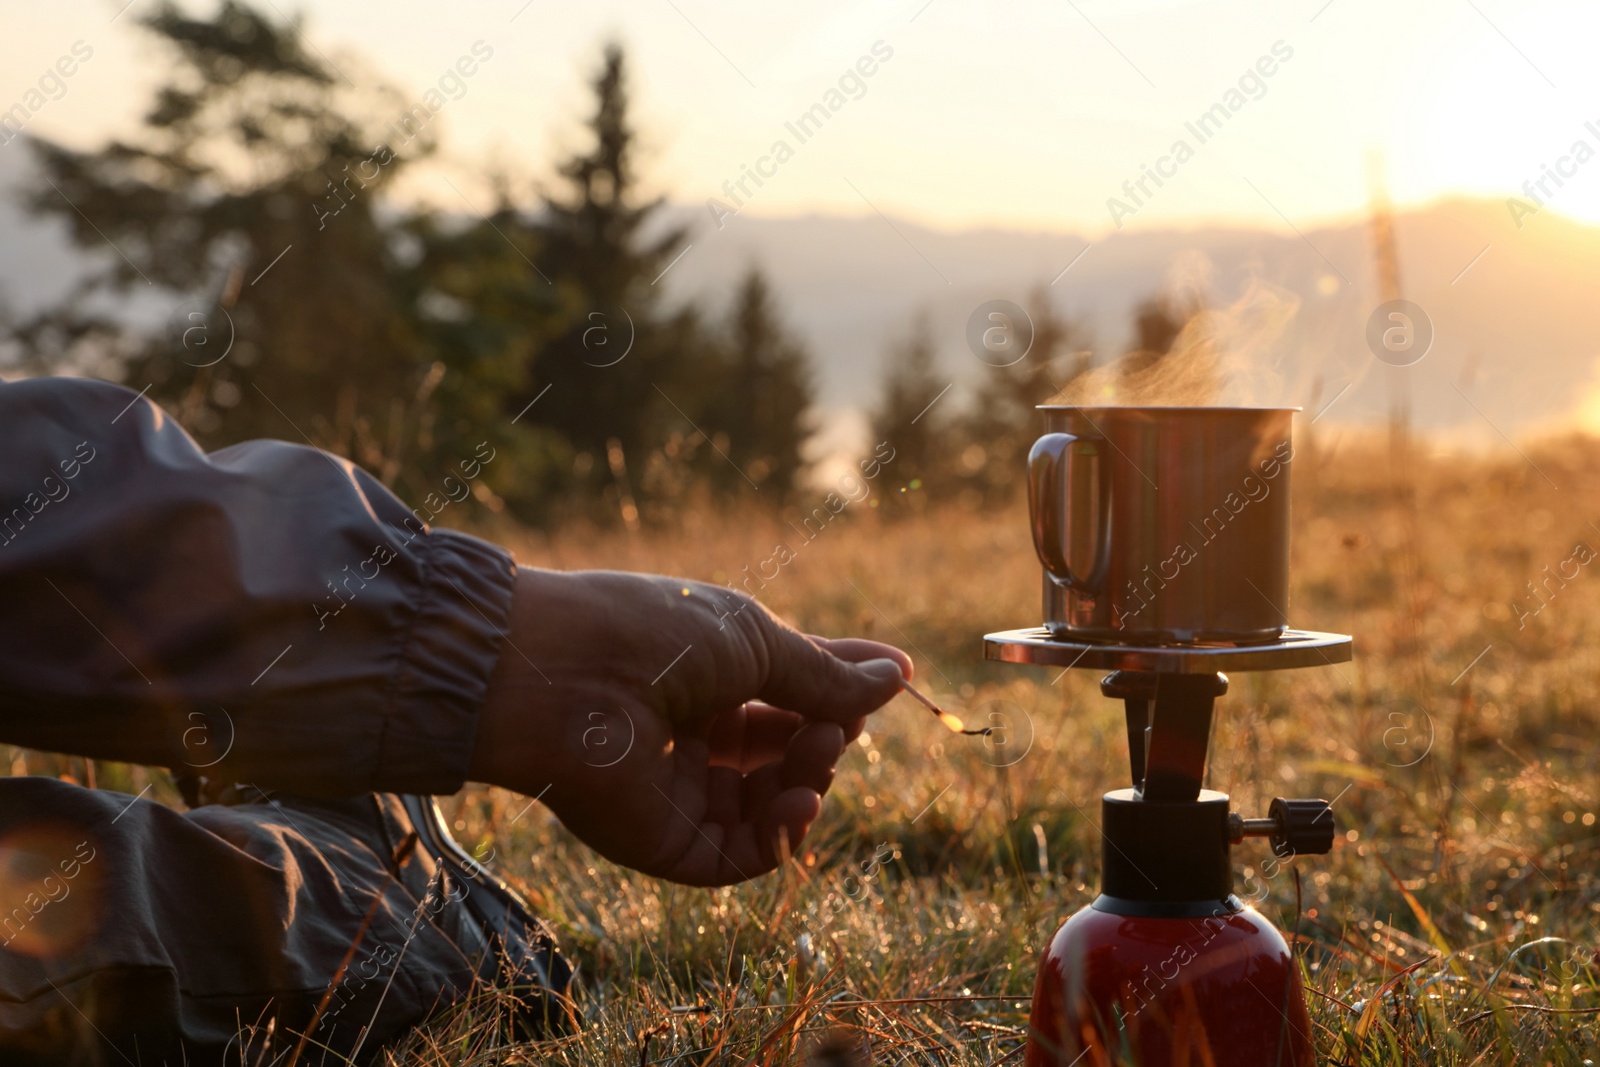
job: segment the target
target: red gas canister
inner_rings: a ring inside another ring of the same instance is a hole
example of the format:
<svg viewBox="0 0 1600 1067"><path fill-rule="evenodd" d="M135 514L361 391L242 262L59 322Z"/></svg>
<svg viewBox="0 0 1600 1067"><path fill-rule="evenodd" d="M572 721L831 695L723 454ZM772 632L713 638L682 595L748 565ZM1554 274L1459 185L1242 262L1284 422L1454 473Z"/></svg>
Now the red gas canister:
<svg viewBox="0 0 1600 1067"><path fill-rule="evenodd" d="M1152 801L1133 788L1108 792L1102 800L1102 894L1063 924L1043 954L1035 988L1026 1061L1027 1067L1178 1067L1313 1067L1313 1046L1298 968L1283 937L1264 917L1233 896L1230 843L1243 823L1230 815L1227 795L1200 789L1192 801Z"/></svg>
<svg viewBox="0 0 1600 1067"><path fill-rule="evenodd" d="M1031 1012L1026 1067L1104 1067L1139 1064L1148 1067L1184 1064L1235 1067L1313 1067L1311 1031L1298 970L1281 934L1253 908L1196 917L1123 916L1090 905L1073 915L1054 937L1041 960Z"/></svg>

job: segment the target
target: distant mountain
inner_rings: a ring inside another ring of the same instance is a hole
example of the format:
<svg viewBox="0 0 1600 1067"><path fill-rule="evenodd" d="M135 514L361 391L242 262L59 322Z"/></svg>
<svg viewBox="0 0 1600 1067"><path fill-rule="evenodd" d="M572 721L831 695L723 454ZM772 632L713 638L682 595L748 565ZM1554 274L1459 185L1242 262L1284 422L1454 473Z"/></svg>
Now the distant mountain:
<svg viewBox="0 0 1600 1067"><path fill-rule="evenodd" d="M1057 311L1081 323L1101 353L1114 354L1129 345L1133 308L1177 282L1202 278L1211 306L1230 306L1258 283L1299 306L1278 340L1255 344L1251 394L1235 398L1243 402L1303 404L1312 414L1338 396L1323 418L1331 422L1381 421L1388 414L1391 388L1407 393L1417 426L1470 439L1496 440L1573 418L1594 394L1600 333L1600 231L1545 212L1528 220L1519 232L1502 201L1450 200L1399 214L1395 226L1404 295L1425 310L1434 328L1433 346L1420 362L1400 370L1378 362L1366 342L1367 323L1376 305L1372 244L1365 220L1302 229L1303 235L1233 228L1110 234L1091 243L1076 235L990 230L949 233L880 218L732 219L718 232L704 212L680 211L684 219L701 222L691 250L662 281L675 293L717 299L751 261L768 270L793 322L805 334L822 367L824 404L835 409L868 406L875 395L881 354L920 312L929 316L951 377L968 385L986 370L964 344L965 319L984 300L1003 297L1025 305L1029 291L1043 285Z"/></svg>
<svg viewBox="0 0 1600 1067"><path fill-rule="evenodd" d="M1400 213L1395 226L1405 295L1427 311L1436 337L1425 359L1401 370L1374 359L1364 337L1375 304L1371 243L1365 220L1301 228L1304 235L1240 228L1114 233L1093 241L1071 234L988 229L951 233L881 217L730 218L717 230L704 208L670 206L662 221L690 224L692 246L658 282L671 297L721 306L743 270L757 263L771 276L788 319L817 358L821 406L836 432L845 432L875 400L883 353L926 313L955 388L947 402L955 405L987 369L965 346L965 321L979 303L1001 297L1026 305L1031 291L1042 286L1058 312L1077 322L1102 357L1127 347L1133 308L1178 283L1199 284L1210 306L1226 308L1251 291L1259 299L1239 314L1235 340L1248 355L1248 386L1234 401L1303 404L1312 415L1337 397L1322 417L1329 423L1382 420L1394 389L1406 391L1418 426L1468 439L1497 440L1576 418L1593 403L1600 337L1600 231L1547 212L1531 217L1519 231L1502 201L1451 200ZM11 192L25 171L20 143L0 149L0 301L23 311L61 294L86 261L67 245L61 225L24 217ZM1251 330L1252 314L1284 310L1299 305L1279 335Z"/></svg>

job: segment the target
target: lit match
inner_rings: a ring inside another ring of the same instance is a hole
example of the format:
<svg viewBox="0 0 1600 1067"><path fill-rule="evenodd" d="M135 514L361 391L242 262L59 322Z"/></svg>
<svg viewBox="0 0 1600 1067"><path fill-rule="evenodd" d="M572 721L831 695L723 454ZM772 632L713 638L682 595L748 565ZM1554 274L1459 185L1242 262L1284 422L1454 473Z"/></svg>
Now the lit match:
<svg viewBox="0 0 1600 1067"><path fill-rule="evenodd" d="M907 681L903 681L902 686L907 693L930 710L944 725L954 733L979 736L987 736L993 728L976 729L970 730L965 728L963 720L957 716L942 709L928 697L915 688Z"/></svg>

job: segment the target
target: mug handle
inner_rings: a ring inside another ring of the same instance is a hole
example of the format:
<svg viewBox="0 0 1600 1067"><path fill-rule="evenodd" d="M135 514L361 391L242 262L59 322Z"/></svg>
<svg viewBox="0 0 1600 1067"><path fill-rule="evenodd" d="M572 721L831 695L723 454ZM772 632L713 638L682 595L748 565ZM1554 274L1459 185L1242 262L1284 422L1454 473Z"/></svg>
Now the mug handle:
<svg viewBox="0 0 1600 1067"><path fill-rule="evenodd" d="M1063 501L1070 501L1073 495L1067 486L1077 465L1071 459L1069 449L1080 441L1100 441L1104 438L1051 432L1039 438L1031 448L1028 461L1028 488L1031 528L1036 552L1047 573L1056 584L1085 596L1096 597L1105 581L1110 546L1110 483L1102 471L1099 481L1099 531L1091 572L1085 579L1074 574L1066 558L1063 532L1070 527L1070 516ZM1097 463L1101 454L1097 450L1091 454Z"/></svg>

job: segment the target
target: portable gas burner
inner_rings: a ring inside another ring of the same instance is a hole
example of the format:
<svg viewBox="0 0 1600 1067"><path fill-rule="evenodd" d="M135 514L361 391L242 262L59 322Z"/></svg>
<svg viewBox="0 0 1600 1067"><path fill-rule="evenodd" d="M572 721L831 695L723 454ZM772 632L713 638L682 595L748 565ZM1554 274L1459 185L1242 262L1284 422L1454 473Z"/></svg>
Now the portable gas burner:
<svg viewBox="0 0 1600 1067"><path fill-rule="evenodd" d="M1101 894L1063 924L1043 954L1032 1003L1026 1065L1040 1067L1213 1063L1233 1067L1313 1067L1311 1028L1297 965L1280 931L1234 894L1230 849L1245 837L1266 836L1277 859L1329 852L1336 832L1331 807L1322 799L1274 799L1265 818L1244 818L1230 810L1228 795L1202 788L1214 703L1229 687L1226 672L1280 670L1345 662L1351 657L1351 637L1287 628L1290 425L1294 408L1045 407L1048 432L1030 453L1030 508L1036 549L1045 569L1043 627L988 634L985 657L1011 663L1108 670L1100 690L1125 705L1132 785L1103 795Z"/></svg>

